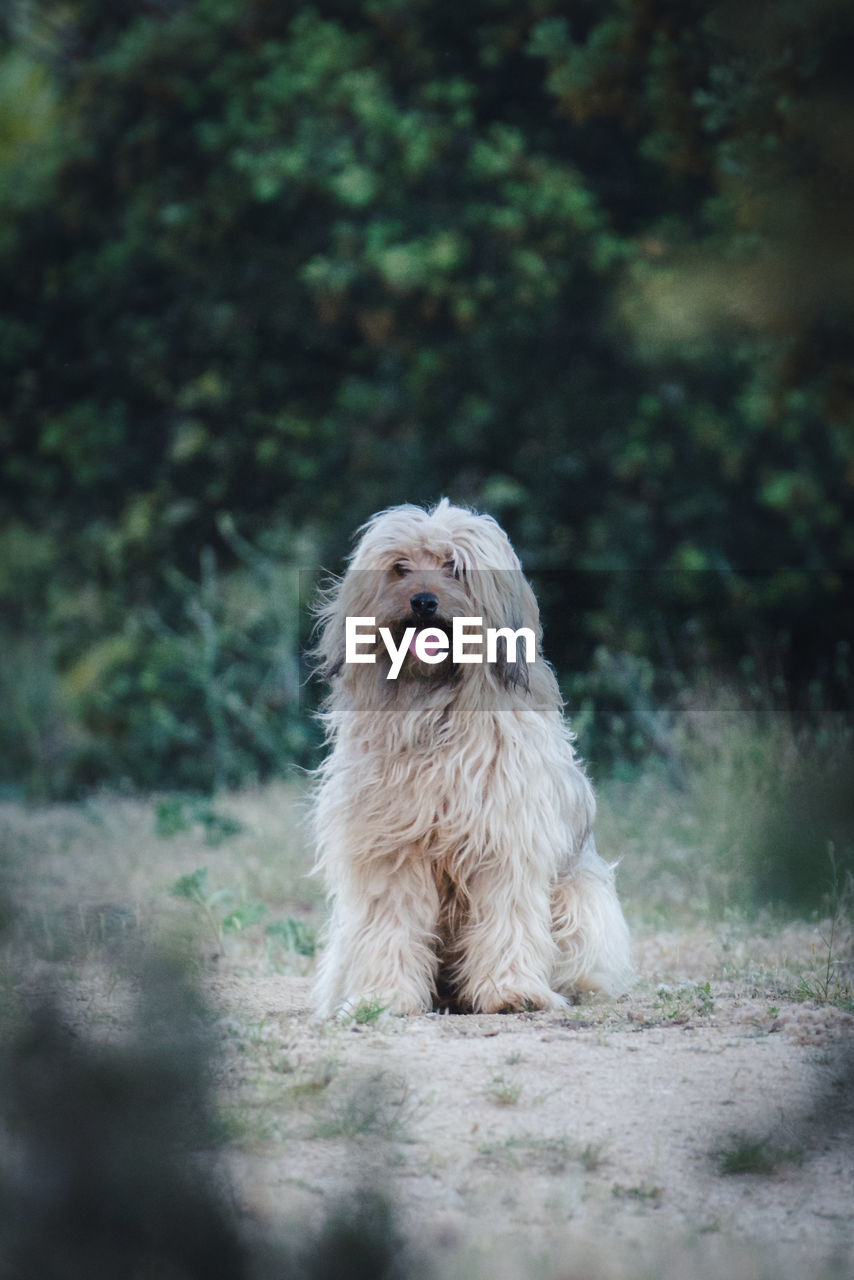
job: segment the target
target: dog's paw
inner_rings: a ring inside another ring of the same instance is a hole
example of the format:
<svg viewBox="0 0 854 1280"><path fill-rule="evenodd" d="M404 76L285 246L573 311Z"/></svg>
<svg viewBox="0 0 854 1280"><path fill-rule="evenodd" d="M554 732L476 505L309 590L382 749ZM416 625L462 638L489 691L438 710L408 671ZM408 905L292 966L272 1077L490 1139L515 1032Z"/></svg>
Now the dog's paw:
<svg viewBox="0 0 854 1280"><path fill-rule="evenodd" d="M433 1006L414 994L394 993L384 994L373 991L364 994L351 996L342 1001L337 1010L335 1016L339 1021L350 1022L361 1025L368 1025L377 1021L384 1015L405 1016L420 1014L430 1010Z"/></svg>
<svg viewBox="0 0 854 1280"><path fill-rule="evenodd" d="M482 993L473 1003L473 1011L483 1013L513 1013L531 1011L556 1011L566 1008L569 1002L562 996L548 988L538 988L534 990L501 988L497 987Z"/></svg>

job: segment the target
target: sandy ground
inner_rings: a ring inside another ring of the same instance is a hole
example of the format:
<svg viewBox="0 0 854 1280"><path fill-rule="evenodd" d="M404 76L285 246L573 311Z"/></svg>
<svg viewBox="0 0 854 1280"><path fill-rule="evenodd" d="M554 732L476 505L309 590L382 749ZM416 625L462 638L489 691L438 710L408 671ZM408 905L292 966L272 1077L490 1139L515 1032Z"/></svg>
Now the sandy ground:
<svg viewBox="0 0 854 1280"><path fill-rule="evenodd" d="M616 1251L670 1236L682 1240L711 1235L785 1247L790 1261L849 1253L854 1222L854 1092L852 1088L852 1016L838 1009L769 999L757 990L714 991L714 1003L693 981L683 954L682 981L667 993L648 989L614 1004L578 1006L566 1015L425 1016L338 1027L310 1022L307 981L219 977L210 986L234 1041L222 1083L253 1112L257 1132L231 1162L241 1194L255 1213L270 1221L283 1211L309 1216L359 1179L378 1180L391 1189L409 1229L449 1242L494 1246L496 1239L552 1246L608 1241ZM768 1171L725 1175L721 1159L749 1138L768 1159ZM249 1023L268 1048L262 1069L234 1048ZM652 937L648 947L660 953L661 938Z"/></svg>
<svg viewBox="0 0 854 1280"><path fill-rule="evenodd" d="M637 987L618 1002L587 1000L562 1014L381 1016L368 1023L318 1023L310 1017L310 959L272 951L259 928L219 939L167 890L176 877L205 864L214 885L241 870L243 892L266 900L274 914L319 921L318 893L282 868L282 831L292 824L280 801L254 795L233 802L246 834L211 847L196 828L167 840L152 835L152 802L114 802L89 810L29 810L4 805L0 814L13 892L26 897L26 918L49 938L63 912L90 941L77 965L33 952L28 973L59 969L80 1025L108 1035L121 1019L121 993L106 980L97 935L119 918L156 935L192 921L189 939L214 1019L218 1103L230 1134L223 1157L239 1208L273 1234L320 1222L339 1197L362 1185L381 1186L392 1196L405 1233L448 1262L443 1275L810 1275L854 1274L854 1018L847 1005L799 998L799 984L821 972L824 922L760 928L742 922L704 923L665 932L635 924ZM726 1172L726 1157L746 1159L748 1172ZM732 1263L741 1248L749 1261Z"/></svg>

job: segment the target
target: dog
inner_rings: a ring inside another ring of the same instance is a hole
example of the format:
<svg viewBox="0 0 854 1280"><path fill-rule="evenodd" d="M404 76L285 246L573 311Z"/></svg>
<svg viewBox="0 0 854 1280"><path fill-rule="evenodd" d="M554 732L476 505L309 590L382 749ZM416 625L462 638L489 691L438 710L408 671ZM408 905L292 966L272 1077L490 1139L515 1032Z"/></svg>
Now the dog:
<svg viewBox="0 0 854 1280"><path fill-rule="evenodd" d="M494 518L442 501L430 510L407 504L380 512L362 527L345 575L322 593L317 609L316 668L331 687L321 711L330 750L318 773L313 811L319 870L331 899L331 912L314 990L319 1017L345 1013L369 999L395 1014L410 1015L441 1008L481 1013L560 1009L581 992L623 993L633 980L628 929L615 891L614 869L597 854L592 832L595 809L593 789L578 760L553 669L542 656L539 608L508 537ZM494 634L493 661L478 660L477 623ZM457 648L455 630L463 628L466 644Z"/></svg>

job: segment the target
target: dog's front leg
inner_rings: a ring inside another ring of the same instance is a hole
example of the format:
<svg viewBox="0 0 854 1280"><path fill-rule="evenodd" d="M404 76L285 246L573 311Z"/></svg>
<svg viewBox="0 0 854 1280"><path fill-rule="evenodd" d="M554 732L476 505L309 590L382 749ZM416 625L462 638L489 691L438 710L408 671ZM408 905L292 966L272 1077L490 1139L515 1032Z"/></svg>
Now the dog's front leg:
<svg viewBox="0 0 854 1280"><path fill-rule="evenodd" d="M505 862L477 872L468 884L469 914L458 941L457 981L460 998L476 1012L507 1012L528 1009L557 1009L568 1003L550 987L549 980L556 952L550 926L550 902L547 882L536 874L535 867L524 868L520 874L519 860L508 858Z"/></svg>
<svg viewBox="0 0 854 1280"><path fill-rule="evenodd" d="M435 929L439 911L438 893L429 864L414 851L391 859L376 859L348 867L336 887L326 949L320 962L316 991L318 1011L323 1016L352 1012L365 1001L374 1001L394 1014L412 1014L431 1010L438 966Z"/></svg>

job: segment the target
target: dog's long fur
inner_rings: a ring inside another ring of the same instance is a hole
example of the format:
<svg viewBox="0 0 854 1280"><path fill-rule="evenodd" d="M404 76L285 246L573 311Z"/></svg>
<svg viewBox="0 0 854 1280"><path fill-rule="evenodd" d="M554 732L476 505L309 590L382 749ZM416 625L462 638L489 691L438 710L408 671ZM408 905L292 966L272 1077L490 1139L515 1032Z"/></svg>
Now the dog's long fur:
<svg viewBox="0 0 854 1280"><path fill-rule="evenodd" d="M326 1017L372 997L398 1015L428 1011L442 1001L455 1008L483 1012L560 1007L571 994L585 990L624 991L632 980L628 932L615 892L612 868L597 855L591 831L595 810L592 788L576 759L554 672L539 652L541 631L536 600L505 533L494 520L442 501L430 511L407 505L383 511L365 525L346 574L319 606L318 669L332 684L323 712L331 751L321 769L314 813L319 861L333 904L316 986L317 1011ZM390 663L379 643L373 665L344 662L345 617L368 615L400 637L405 626L425 627L424 616L413 614L412 597L424 591L437 599L436 613L425 621L449 630L454 616L479 616L485 627L531 627L537 636L538 658L479 665L426 664L409 652L397 680L386 679Z"/></svg>

